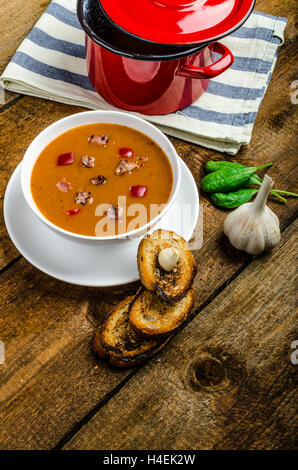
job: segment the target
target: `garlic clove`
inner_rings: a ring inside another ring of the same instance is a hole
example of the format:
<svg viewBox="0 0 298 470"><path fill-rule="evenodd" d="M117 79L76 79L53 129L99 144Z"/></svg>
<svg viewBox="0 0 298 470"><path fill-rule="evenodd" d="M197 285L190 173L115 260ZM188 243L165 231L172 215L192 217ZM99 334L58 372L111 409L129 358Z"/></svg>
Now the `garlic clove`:
<svg viewBox="0 0 298 470"><path fill-rule="evenodd" d="M273 185L272 179L266 174L256 198L254 202L244 204L229 214L224 221L224 232L233 246L239 250L243 250L250 254L257 255L274 247L280 240L279 218L265 205L270 191Z"/></svg>
<svg viewBox="0 0 298 470"><path fill-rule="evenodd" d="M172 271L176 265L178 261L180 256L179 252L176 248L172 247L170 247L164 249L160 251L158 258L159 266L160 264L161 268L168 272Z"/></svg>

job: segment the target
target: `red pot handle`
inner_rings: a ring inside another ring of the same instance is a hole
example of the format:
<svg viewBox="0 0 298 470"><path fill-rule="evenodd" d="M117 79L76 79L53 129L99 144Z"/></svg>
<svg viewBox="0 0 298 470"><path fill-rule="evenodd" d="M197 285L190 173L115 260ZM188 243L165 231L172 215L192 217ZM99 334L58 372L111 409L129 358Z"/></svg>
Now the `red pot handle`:
<svg viewBox="0 0 298 470"><path fill-rule="evenodd" d="M184 64L177 70L176 74L184 77L200 79L207 78L212 78L218 76L231 66L234 60L233 55L229 49L219 42L212 43L208 47L213 51L222 54L222 57L217 61L208 66L204 66L200 67L188 64Z"/></svg>

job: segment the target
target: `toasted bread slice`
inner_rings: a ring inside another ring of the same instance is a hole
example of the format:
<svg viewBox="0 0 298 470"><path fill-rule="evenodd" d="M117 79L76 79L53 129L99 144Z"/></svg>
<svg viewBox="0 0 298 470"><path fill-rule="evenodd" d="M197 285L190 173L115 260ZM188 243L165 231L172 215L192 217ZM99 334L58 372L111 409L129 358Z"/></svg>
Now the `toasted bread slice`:
<svg viewBox="0 0 298 470"><path fill-rule="evenodd" d="M159 229L144 237L139 245L137 258L139 274L142 283L146 288L159 294L165 300L169 302L174 302L184 297L186 293L191 287L197 271L195 260L187 243L182 237L171 231ZM162 249L172 247L178 250L180 256L176 266L172 271L168 272L162 269L158 261L158 255Z"/></svg>
<svg viewBox="0 0 298 470"><path fill-rule="evenodd" d="M145 290L138 296L134 300L130 307L129 321L133 329L137 332L147 337L156 338L167 335L175 331L186 319L193 306L194 298L194 293L193 289L190 289L185 297L175 303L169 303L160 298L158 295L149 290Z"/></svg>
<svg viewBox="0 0 298 470"><path fill-rule="evenodd" d="M135 296L130 296L118 304L115 309L111 312L98 329L95 335L94 342L94 349L101 359L108 359L111 365L123 368L133 367L144 362L164 346L168 339L148 339L139 335L133 330L129 324L129 307Z"/></svg>

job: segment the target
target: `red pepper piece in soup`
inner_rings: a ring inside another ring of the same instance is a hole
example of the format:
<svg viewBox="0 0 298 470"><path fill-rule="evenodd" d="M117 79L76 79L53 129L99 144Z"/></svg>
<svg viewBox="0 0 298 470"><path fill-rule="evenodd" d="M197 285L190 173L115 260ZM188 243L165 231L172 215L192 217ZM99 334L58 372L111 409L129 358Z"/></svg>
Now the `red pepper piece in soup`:
<svg viewBox="0 0 298 470"><path fill-rule="evenodd" d="M124 147L123 147L119 149L118 152L119 157L124 158L122 159L132 158L134 155L134 151L132 149Z"/></svg>
<svg viewBox="0 0 298 470"><path fill-rule="evenodd" d="M71 165L74 161L74 153L72 152L67 152L69 153L65 153L58 156L57 160L57 164L58 166Z"/></svg>
<svg viewBox="0 0 298 470"><path fill-rule="evenodd" d="M73 208L75 209L71 209L66 212L67 215L74 215L78 213L79 211L80 213L80 208Z"/></svg>
<svg viewBox="0 0 298 470"><path fill-rule="evenodd" d="M141 198L145 196L147 192L147 186L143 185L135 185L130 187L130 192L131 196Z"/></svg>

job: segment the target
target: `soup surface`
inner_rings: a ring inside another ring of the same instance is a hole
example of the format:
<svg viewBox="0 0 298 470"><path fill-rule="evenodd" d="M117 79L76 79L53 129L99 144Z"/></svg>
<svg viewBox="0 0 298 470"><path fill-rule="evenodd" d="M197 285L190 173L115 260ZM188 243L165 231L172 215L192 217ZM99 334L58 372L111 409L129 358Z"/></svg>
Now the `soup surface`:
<svg viewBox="0 0 298 470"><path fill-rule="evenodd" d="M129 232L149 222L160 212L169 199L173 184L173 176L171 166L167 157L163 151L152 139L129 127L115 124L99 123L76 127L60 135L43 150L35 163L31 178L31 192L36 205L45 217L54 224L68 231L89 236L108 236Z"/></svg>

